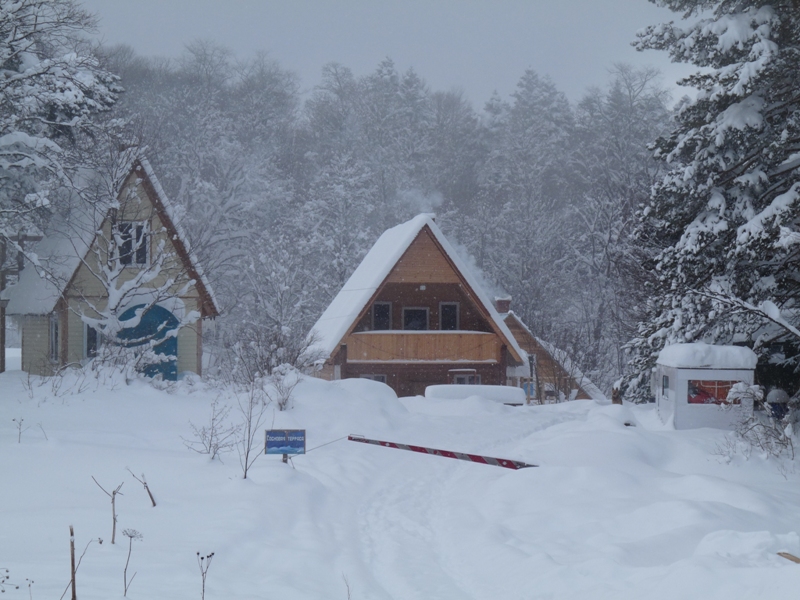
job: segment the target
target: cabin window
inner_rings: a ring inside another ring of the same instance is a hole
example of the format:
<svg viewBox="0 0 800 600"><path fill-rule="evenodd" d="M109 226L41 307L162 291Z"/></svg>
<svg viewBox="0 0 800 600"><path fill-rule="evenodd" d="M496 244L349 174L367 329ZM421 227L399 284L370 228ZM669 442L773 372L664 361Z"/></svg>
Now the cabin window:
<svg viewBox="0 0 800 600"><path fill-rule="evenodd" d="M98 343L98 333L96 329L88 325L84 325L84 358L89 359L97 357Z"/></svg>
<svg viewBox="0 0 800 600"><path fill-rule="evenodd" d="M459 316L459 304L455 302L442 302L440 305L440 329L444 331L454 331L460 329Z"/></svg>
<svg viewBox="0 0 800 600"><path fill-rule="evenodd" d="M148 264L148 252L149 248L147 223L139 222L121 222L118 226L118 231L120 239L119 252L119 260L122 265L137 265L142 266Z"/></svg>
<svg viewBox="0 0 800 600"><path fill-rule="evenodd" d="M461 374L454 376L454 383L464 385L480 385L481 381L481 376L477 374Z"/></svg>
<svg viewBox="0 0 800 600"><path fill-rule="evenodd" d="M429 330L428 321L428 308L403 308L403 330Z"/></svg>
<svg viewBox="0 0 800 600"><path fill-rule="evenodd" d="M50 315L49 326L49 357L52 362L58 362L59 358L59 320L57 312Z"/></svg>
<svg viewBox="0 0 800 600"><path fill-rule="evenodd" d="M360 378L368 379L379 382L383 383L387 383L387 379L386 375L382 374L361 374Z"/></svg>
<svg viewBox="0 0 800 600"><path fill-rule="evenodd" d="M662 378L662 395L666 395L669 388L669 378L667 375L663 375Z"/></svg>
<svg viewBox="0 0 800 600"><path fill-rule="evenodd" d="M372 315L372 330L391 330L391 302L377 302L373 304Z"/></svg>

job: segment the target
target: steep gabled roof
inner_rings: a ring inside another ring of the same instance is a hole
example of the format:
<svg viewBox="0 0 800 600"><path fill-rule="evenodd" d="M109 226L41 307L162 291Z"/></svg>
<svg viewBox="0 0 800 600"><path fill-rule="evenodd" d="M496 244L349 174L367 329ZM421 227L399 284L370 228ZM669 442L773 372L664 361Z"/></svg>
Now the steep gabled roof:
<svg viewBox="0 0 800 600"><path fill-rule="evenodd" d="M501 314L502 320L512 319L544 352L569 375L591 399L602 402L607 401L605 394L587 377L581 371L571 360L565 351L561 350L550 343L534 335L528 326L523 322L521 318L512 311Z"/></svg>
<svg viewBox="0 0 800 600"><path fill-rule="evenodd" d="M42 240L29 248L26 258L33 266L22 270L19 275L19 281L4 292L10 303L6 312L10 315L24 315L47 314L52 312L82 262L86 258L111 207L111 203L103 203L71 211L67 216L54 215ZM119 184L119 194L132 174L139 178L165 227L172 233L171 241L191 279L195 280L202 304L201 311L203 316L218 316L219 312L213 290L189 244L188 239L176 219L174 209L147 160L142 156L136 156L131 162L131 166L125 177Z"/></svg>
<svg viewBox="0 0 800 600"><path fill-rule="evenodd" d="M140 177L139 165L146 175L142 180L159 210L159 216L167 229L176 232L171 240L191 278L195 280L203 305L201 311L204 317L214 317L219 316L219 307L212 287L196 255L191 248L188 237L176 218L174 207L164 191L149 162L143 156L134 160L133 169Z"/></svg>
<svg viewBox="0 0 800 600"><path fill-rule="evenodd" d="M481 304L495 330L505 341L514 359L523 362L525 354L495 309L489 297L463 260L459 257L430 214L420 214L407 222L389 229L382 234L314 326L310 335L316 336L316 340L309 349L309 354L318 354L329 357L355 325L394 268L420 233L426 228L459 275L474 294L477 303Z"/></svg>
<svg viewBox="0 0 800 600"><path fill-rule="evenodd" d="M51 218L43 238L32 245L26 245L25 252L26 267L20 271L17 283L8 287L4 293L9 302L7 309L8 315L28 315L47 314L53 311L66 286L87 254L108 211L108 205L86 206L85 210L73 211L66 215L54 214Z"/></svg>

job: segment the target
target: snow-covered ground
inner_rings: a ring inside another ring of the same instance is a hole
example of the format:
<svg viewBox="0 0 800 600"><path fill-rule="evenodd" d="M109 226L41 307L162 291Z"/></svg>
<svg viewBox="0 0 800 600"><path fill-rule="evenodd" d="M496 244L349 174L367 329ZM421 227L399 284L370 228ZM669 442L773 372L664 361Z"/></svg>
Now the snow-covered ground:
<svg viewBox="0 0 800 600"><path fill-rule="evenodd" d="M65 389L77 382L69 377L60 388L13 371L0 376L0 561L15 583L33 578L32 597L58 599L69 581L69 525L74 525L79 556L92 539L78 572L77 587L81 600L122 597L128 541L120 532L129 527L144 537L134 542L128 576L137 571L127 597L150 600L201 597L197 553L215 553L208 575L206 598L363 600L640 598L791 598L800 587L800 566L775 555L780 550L800 555L800 474L760 457L724 459L716 450L726 434L715 430L673 431L660 426L650 407L601 406L589 400L541 407L509 407L474 397L464 400L397 398L382 384L358 379L332 383L305 379L297 388L293 409L274 413L274 427L307 429L309 453L283 465L279 457L259 457L248 480L242 480L235 452L214 462L185 448L180 436L191 438L189 423L204 424L212 399L229 397L200 383L182 382L171 391L159 391L143 381L111 388L83 381L83 391ZM517 471L349 442L340 438L350 434L519 460L541 466ZM116 546L111 545L111 505L92 477L109 490L124 482L117 505L119 520ZM158 503L156 509L126 468L146 476ZM9 590L9 597L28 597L27 589ZM15 418L25 425L19 444Z"/></svg>

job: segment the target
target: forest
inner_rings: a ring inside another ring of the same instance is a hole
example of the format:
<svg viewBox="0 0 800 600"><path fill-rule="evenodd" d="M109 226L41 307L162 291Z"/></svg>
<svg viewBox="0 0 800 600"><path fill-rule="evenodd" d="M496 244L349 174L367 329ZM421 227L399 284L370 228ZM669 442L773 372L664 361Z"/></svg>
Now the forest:
<svg viewBox="0 0 800 600"><path fill-rule="evenodd" d="M632 399L640 398L654 355L669 341L747 342L770 361L793 370L798 338L796 300L797 209L799 84L790 78L800 60L796 42L800 20L789 2L710 2L693 27L654 26L631 39L638 47L659 49L702 69L686 82L691 95L672 99L656 70L609 64L606 86L590 89L574 104L546 76L525 70L509 98L469 99L460 91L431 89L416 70L399 71L389 57L361 77L340 63L322 65L319 81L310 87L265 54L239 58L212 40L196 40L176 59L139 56L131 47L93 44L84 39L93 19L71 0L24 0L0 14L2 83L0 237L10 242L25 227L46 231L48 218L81 168L113 173L125 149L140 148L154 166L215 289L223 314L205 337L221 364L267 370L298 359L310 328L383 230L422 212L431 212L492 294L512 296L511 308L537 335L562 350L605 392L623 378ZM684 0L657 0L680 14L700 16L698 4ZM60 77L79 84L80 93L66 93Z"/></svg>
<svg viewBox="0 0 800 600"><path fill-rule="evenodd" d="M170 196L183 210L185 227L220 296L225 314L215 334L222 349L251 342L278 355L298 349L310 328L383 230L422 212L434 212L441 227L494 293L512 296L512 308L541 336L570 353L589 375L608 389L624 365L623 346L635 329L637 300L631 293L638 273L626 249L636 207L645 200L660 169L646 146L670 125L669 96L659 85L658 72L618 65L611 70L607 89L590 89L576 107L547 79L530 70L522 74L512 98L491 97L480 112L460 92L431 90L413 69L400 74L388 58L369 75L357 78L345 65L329 64L322 69L321 83L302 99L296 78L263 55L238 63L223 47L199 40L177 61L146 60L125 47L103 49L109 72L119 73L124 90L111 114L125 120L137 144L144 145ZM284 356L268 356L277 365Z"/></svg>

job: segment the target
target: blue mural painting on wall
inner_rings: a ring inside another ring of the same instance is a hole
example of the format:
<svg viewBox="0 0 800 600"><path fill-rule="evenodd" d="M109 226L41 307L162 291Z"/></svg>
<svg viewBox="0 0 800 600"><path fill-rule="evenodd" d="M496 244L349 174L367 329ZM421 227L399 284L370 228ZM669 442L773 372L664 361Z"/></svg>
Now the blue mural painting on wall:
<svg viewBox="0 0 800 600"><path fill-rule="evenodd" d="M164 380L177 380L177 338L174 334L167 337L168 332L177 328L179 324L178 320L171 312L164 308L156 305L150 308L141 318L138 326L123 329L118 336L122 340L131 340L129 346L138 346L147 343L151 340L164 340L153 347L154 353L174 357L169 360L144 367L141 372L147 376L154 377L161 375ZM136 311L145 307L145 305L139 305L127 309L120 317L121 322L136 317Z"/></svg>

